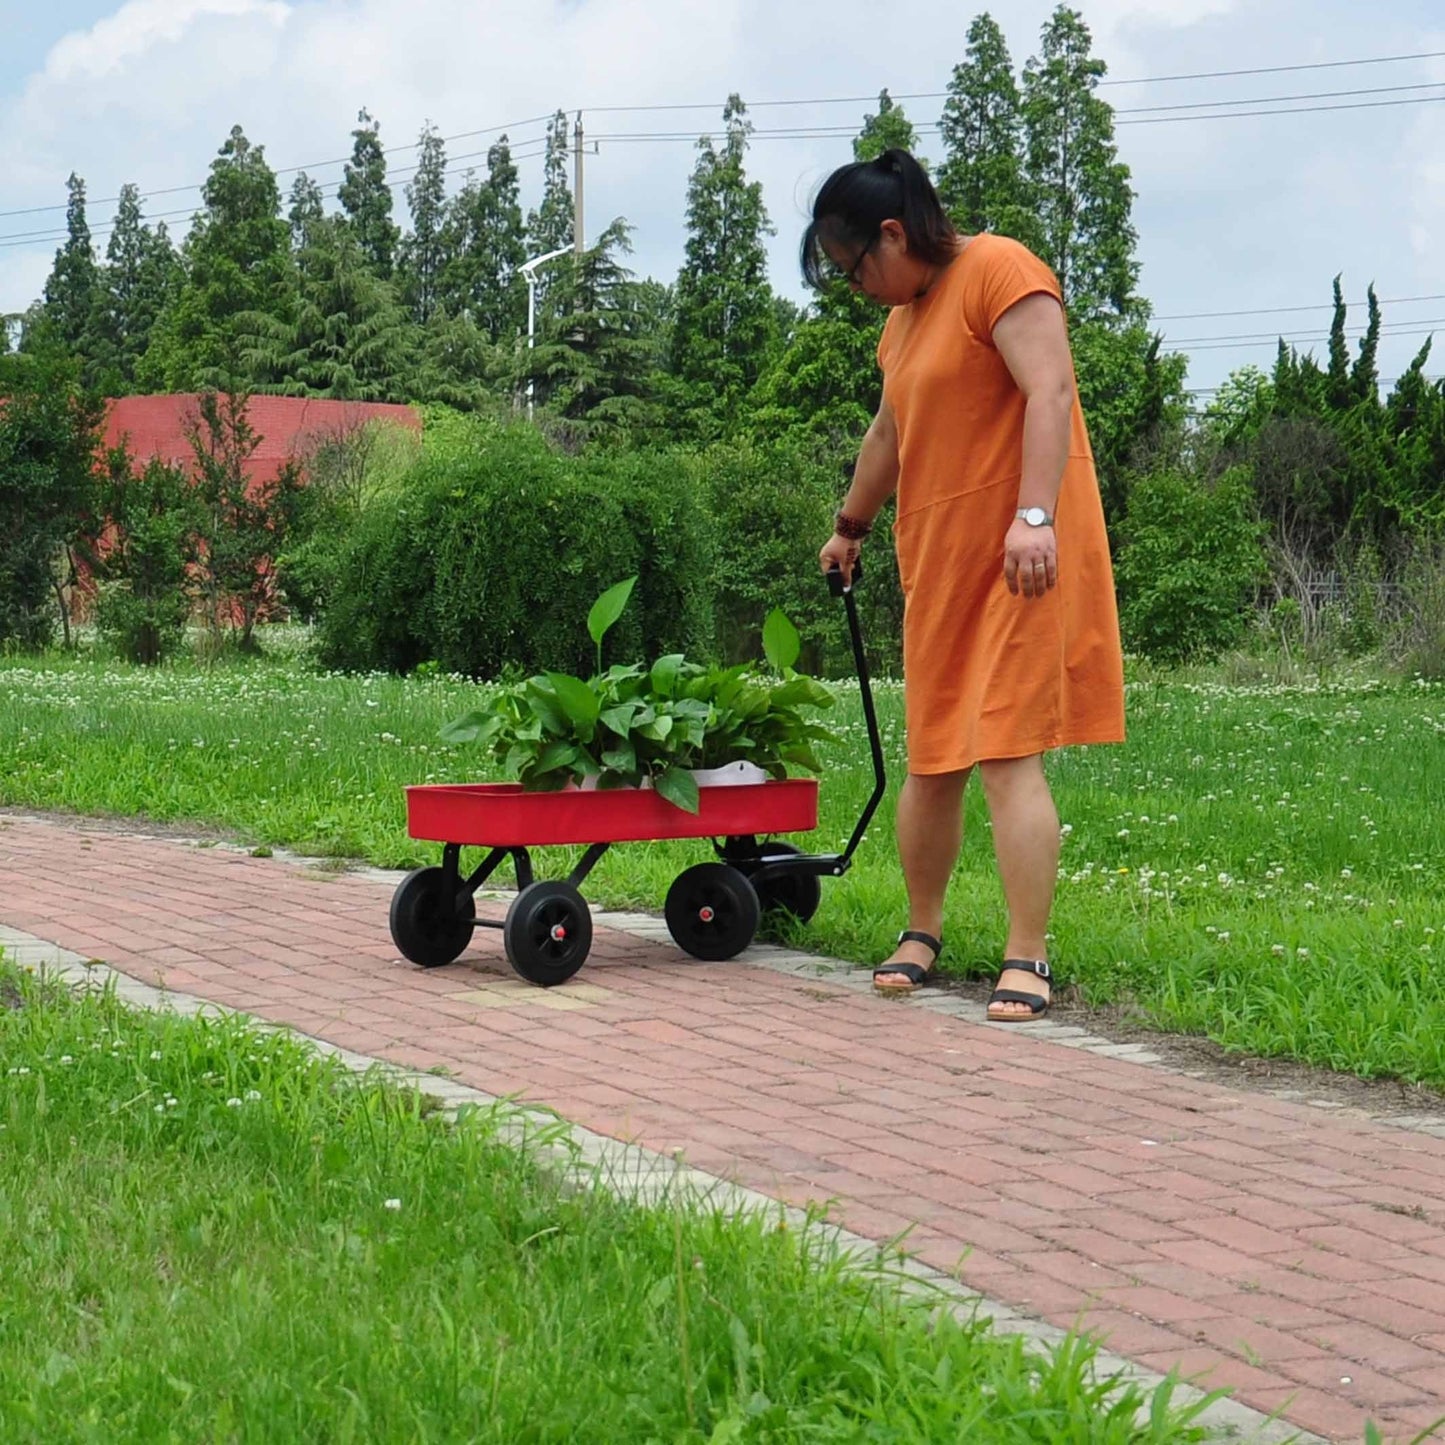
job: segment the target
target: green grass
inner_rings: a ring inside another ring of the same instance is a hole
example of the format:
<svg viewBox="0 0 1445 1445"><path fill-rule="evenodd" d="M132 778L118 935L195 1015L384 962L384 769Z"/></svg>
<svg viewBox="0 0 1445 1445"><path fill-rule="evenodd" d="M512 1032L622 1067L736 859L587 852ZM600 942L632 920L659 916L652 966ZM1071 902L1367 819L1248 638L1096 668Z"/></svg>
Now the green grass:
<svg viewBox="0 0 1445 1445"><path fill-rule="evenodd" d="M1130 684L1128 744L1056 753L1048 765L1067 832L1051 948L1062 979L1097 1004L1134 1001L1161 1027L1205 1034L1233 1048L1445 1087L1445 905L1445 687L1358 679L1312 685L1236 687L1167 677ZM39 664L0 660L0 803L207 822L252 842L407 866L435 860L439 849L406 838L402 787L410 782L477 779L477 755L439 743L436 730L475 701L475 689L459 679L321 676L286 658L204 672L187 663L150 673L80 657L52 657ZM848 876L826 884L819 914L791 942L863 963L884 955L904 920L904 893L894 850L891 790ZM1005 923L978 786L967 797L968 833L946 920L945 968L986 977L998 965ZM858 695L846 689L834 721L841 741L823 749L822 823L807 845L836 850L846 840L871 785ZM673 876L708 854L707 843L627 845L610 851L587 884L593 901L658 911ZM887 683L877 693L894 787L903 773L902 694ZM564 873L564 856L540 853L539 877Z"/></svg>
<svg viewBox="0 0 1445 1445"><path fill-rule="evenodd" d="M298 1043L236 1021L129 1012L108 993L71 994L0 964L0 1299L0 1439L19 1444L189 1442L558 1442L977 1442L981 1445L1159 1445L1203 1438L1168 1381L1151 1392L1094 1374L1092 1346L1076 1337L1045 1353L938 1307L941 1298L902 1293L889 1258L848 1268L813 1235L762 1219L738 1222L697 1206L641 1209L599 1191L569 1192L529 1154L500 1142L497 1112L471 1111L454 1124L377 1075L359 1081Z"/></svg>

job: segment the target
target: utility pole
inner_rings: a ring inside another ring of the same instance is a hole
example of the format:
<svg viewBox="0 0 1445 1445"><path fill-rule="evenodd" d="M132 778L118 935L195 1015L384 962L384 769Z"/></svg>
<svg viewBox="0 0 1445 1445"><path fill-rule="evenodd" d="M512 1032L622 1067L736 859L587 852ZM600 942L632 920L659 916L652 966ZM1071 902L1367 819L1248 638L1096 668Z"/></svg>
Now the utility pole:
<svg viewBox="0 0 1445 1445"><path fill-rule="evenodd" d="M584 135L581 110L577 112L574 130L574 252L580 258L584 251Z"/></svg>

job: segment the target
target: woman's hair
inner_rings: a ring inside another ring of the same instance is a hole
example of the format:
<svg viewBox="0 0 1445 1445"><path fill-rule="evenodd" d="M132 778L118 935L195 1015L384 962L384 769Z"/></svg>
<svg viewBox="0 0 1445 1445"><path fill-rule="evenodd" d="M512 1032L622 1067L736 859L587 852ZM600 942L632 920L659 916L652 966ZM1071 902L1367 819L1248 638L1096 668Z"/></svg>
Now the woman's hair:
<svg viewBox="0 0 1445 1445"><path fill-rule="evenodd" d="M818 288L825 284L827 258L822 241L864 248L876 240L883 222L891 218L902 223L910 252L933 265L951 259L957 233L924 169L908 151L890 147L873 160L844 165L833 172L818 191L813 207L813 219L804 234L801 250L802 274L809 285Z"/></svg>

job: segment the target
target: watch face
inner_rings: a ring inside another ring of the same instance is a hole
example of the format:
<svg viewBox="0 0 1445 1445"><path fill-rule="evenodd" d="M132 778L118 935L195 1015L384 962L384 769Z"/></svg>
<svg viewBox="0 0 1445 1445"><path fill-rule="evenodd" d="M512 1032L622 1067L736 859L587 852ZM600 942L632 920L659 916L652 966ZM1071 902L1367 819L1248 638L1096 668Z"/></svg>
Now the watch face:
<svg viewBox="0 0 1445 1445"><path fill-rule="evenodd" d="M1024 510L1023 517L1030 526L1042 526L1047 519L1047 514L1042 507L1031 507Z"/></svg>

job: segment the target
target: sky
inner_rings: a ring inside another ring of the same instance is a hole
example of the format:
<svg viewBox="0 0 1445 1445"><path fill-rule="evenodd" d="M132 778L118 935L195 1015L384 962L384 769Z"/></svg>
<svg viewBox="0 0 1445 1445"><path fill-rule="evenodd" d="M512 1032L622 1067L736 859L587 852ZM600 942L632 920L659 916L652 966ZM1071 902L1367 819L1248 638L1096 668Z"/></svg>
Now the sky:
<svg viewBox="0 0 1445 1445"><path fill-rule="evenodd" d="M670 282L684 257L686 187L700 133L717 130L728 93L740 93L757 128L748 159L776 231L768 246L774 288L801 301L796 248L814 190L835 166L851 159L850 139L885 87L917 125L933 126L976 8L936 0L463 0L0 0L0 214L0 314L23 310L41 291L63 227L66 176L83 176L100 249L120 184L134 180L179 238L186 230L211 160L237 122L279 171L303 167L323 182L337 183L361 106L379 119L396 181L405 181L420 128L430 120L447 136L454 187L504 127L519 158L525 206L539 199L544 118L560 107L584 120L586 237L621 215L634 226L634 271ZM1385 307L1381 375L1398 375L1436 324L1445 333L1445 5L1425 0L1076 0L1107 68L1120 156L1132 170L1142 287L1169 346L1191 354L1189 386L1207 390L1244 363L1269 367L1280 330L1323 356L1332 278L1341 273L1353 324L1363 324L1365 287L1373 282ZM1053 0L992 0L1017 67L1033 54ZM1238 109L1306 113L1198 117L1201 102L1258 101ZM1227 77L1216 72L1312 65L1330 67ZM1428 371L1445 374L1445 335ZM924 134L919 149L937 157L937 135ZM1433 58L1342 65L1426 53Z"/></svg>

